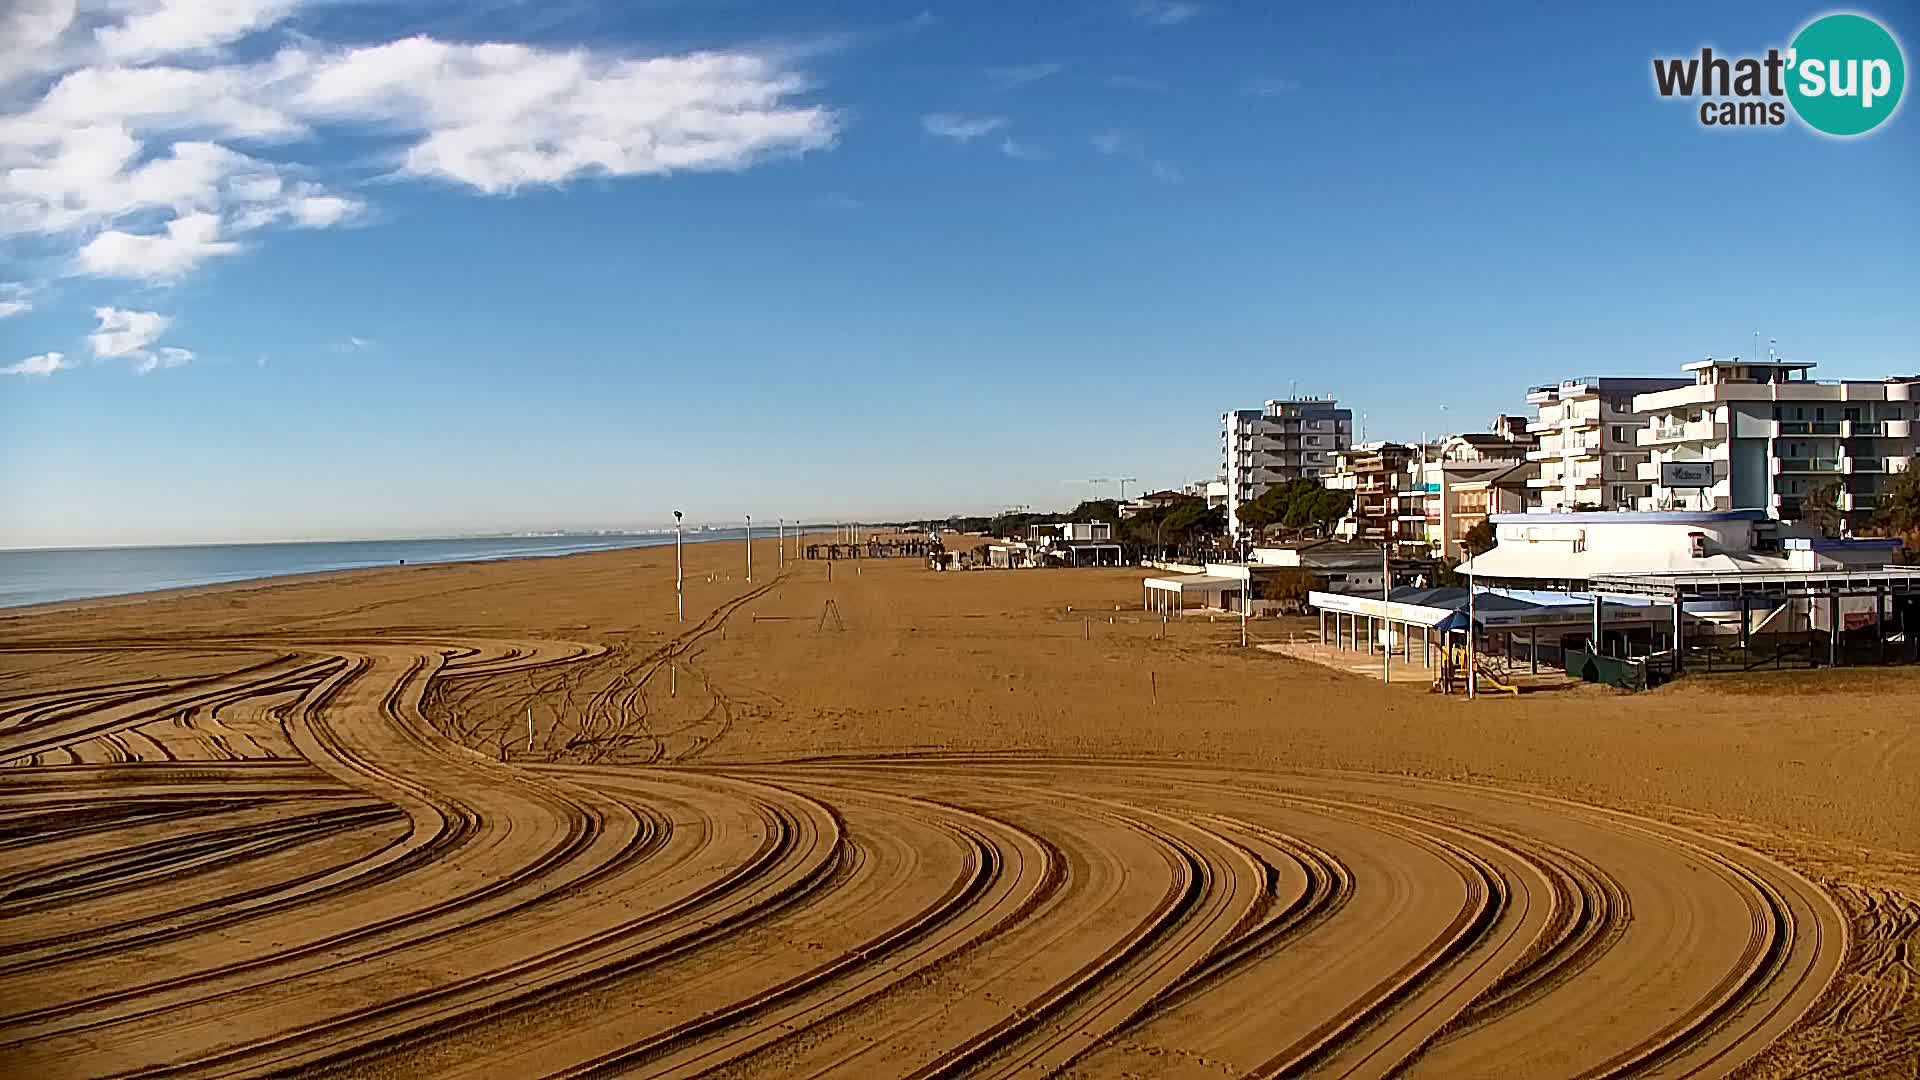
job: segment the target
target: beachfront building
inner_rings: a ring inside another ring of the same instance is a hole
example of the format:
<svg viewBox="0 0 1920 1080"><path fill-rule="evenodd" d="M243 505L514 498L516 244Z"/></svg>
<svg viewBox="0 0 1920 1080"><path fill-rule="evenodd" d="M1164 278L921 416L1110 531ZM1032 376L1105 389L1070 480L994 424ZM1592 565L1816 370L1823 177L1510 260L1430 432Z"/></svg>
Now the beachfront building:
<svg viewBox="0 0 1920 1080"><path fill-rule="evenodd" d="M1539 475L1539 464L1525 460L1536 441L1522 426L1511 425L1501 418L1492 432L1454 435L1423 449L1408 470L1408 481L1399 498L1395 519L1404 526L1408 541L1423 541L1435 555L1456 561L1463 556L1461 544L1467 532L1493 512L1517 512L1525 510L1530 491L1528 481Z"/></svg>
<svg viewBox="0 0 1920 1080"><path fill-rule="evenodd" d="M1710 358L1682 366L1692 377L1690 385L1637 395L1633 407L1647 418L1635 437L1649 456L1638 468L1651 490L1637 502L1640 510L1714 510L1757 509L1793 521L1805 517L1811 496L1840 513L1848 526L1870 520L1889 475L1909 468L1920 451L1920 379L1813 382L1811 362L1720 360Z"/></svg>
<svg viewBox="0 0 1920 1080"><path fill-rule="evenodd" d="M1600 606L1600 601L1665 604L1673 612L1669 628L1652 638L1633 640L1598 616L1589 637L1608 655L1639 655L1693 640L1735 639L1744 653L1757 635L1822 638L1828 663L1841 654L1840 641L1848 635L1878 637L1883 656L1890 637L1911 656L1920 626L1920 569L1892 567L1902 543L1894 539L1834 539L1802 526L1774 519L1764 509L1713 511L1607 512L1494 515L1497 547L1463 563L1459 572L1503 595L1533 600L1556 594Z"/></svg>
<svg viewBox="0 0 1920 1080"><path fill-rule="evenodd" d="M1582 376L1530 389L1526 400L1536 408L1536 418L1527 428L1540 442L1527 457L1540 465L1540 474L1530 482L1538 511L1548 513L1601 509L1634 509L1651 491L1651 484L1641 477L1640 465L1649 460L1649 452L1638 443L1635 433L1646 421L1634 408L1635 396L1687 386L1691 380L1674 378L1632 378Z"/></svg>
<svg viewBox="0 0 1920 1080"><path fill-rule="evenodd" d="M1302 478L1322 479L1333 471L1335 454L1352 444L1352 410L1340 408L1334 397L1268 400L1260 410L1239 410L1222 414L1221 451L1223 465L1221 479L1226 483L1228 526L1238 536L1237 506L1258 498L1275 485Z"/></svg>
<svg viewBox="0 0 1920 1080"><path fill-rule="evenodd" d="M1335 535L1343 539L1389 545L1427 545L1424 512L1425 490L1414 491L1414 471L1420 452L1414 447L1394 442L1370 442L1341 451L1335 457L1334 473L1326 480L1328 488L1350 492L1353 501L1348 514L1336 527Z"/></svg>

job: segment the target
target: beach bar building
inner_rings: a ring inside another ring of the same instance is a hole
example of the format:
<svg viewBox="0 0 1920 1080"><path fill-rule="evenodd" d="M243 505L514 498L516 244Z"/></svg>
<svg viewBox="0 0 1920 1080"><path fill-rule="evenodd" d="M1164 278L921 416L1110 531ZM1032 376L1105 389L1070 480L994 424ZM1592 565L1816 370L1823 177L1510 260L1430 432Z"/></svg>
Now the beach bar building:
<svg viewBox="0 0 1920 1080"><path fill-rule="evenodd" d="M1534 673L1543 661L1553 668L1562 666L1565 651L1583 648L1590 630L1590 610L1586 602L1554 594L1523 597L1480 589L1470 604L1466 587L1426 589L1403 586L1385 596L1326 592L1311 592L1308 603L1318 612L1321 642L1339 650L1375 654L1384 650L1432 668L1438 661L1435 649L1474 628L1476 646L1481 652L1505 655L1510 660L1526 663ZM1607 624L1621 631L1639 629L1650 639L1653 629L1667 621L1666 609L1650 601L1606 604Z"/></svg>

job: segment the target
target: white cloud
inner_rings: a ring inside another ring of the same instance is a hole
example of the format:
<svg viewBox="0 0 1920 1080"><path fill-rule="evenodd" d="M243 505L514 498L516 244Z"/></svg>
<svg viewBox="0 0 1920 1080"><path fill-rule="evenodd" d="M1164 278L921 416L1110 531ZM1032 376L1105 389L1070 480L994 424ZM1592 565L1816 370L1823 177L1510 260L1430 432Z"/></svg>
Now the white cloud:
<svg viewBox="0 0 1920 1080"><path fill-rule="evenodd" d="M138 234L115 229L98 233L79 250L75 263L83 272L99 276L167 283L183 277L209 259L238 253L242 247L235 241L221 239L222 223L217 216L205 212L188 214L169 221L162 232Z"/></svg>
<svg viewBox="0 0 1920 1080"><path fill-rule="evenodd" d="M137 374L145 374L156 370L173 368L183 366L195 359L196 354L190 350L174 347L160 347L142 355L133 370Z"/></svg>
<svg viewBox="0 0 1920 1080"><path fill-rule="evenodd" d="M32 310L33 305L30 299L31 290L25 284L0 282L0 320L27 313Z"/></svg>
<svg viewBox="0 0 1920 1080"><path fill-rule="evenodd" d="M90 349L97 359L129 361L136 373L144 374L156 370L182 366L192 361L196 354L187 349L155 344L173 324L173 318L156 312L100 307L93 311L98 324L96 330L86 338Z"/></svg>
<svg viewBox="0 0 1920 1080"><path fill-rule="evenodd" d="M165 282L241 249L237 236L269 228L331 228L363 218L365 202L326 183L321 169L297 163L280 148L344 134L368 140L397 177L432 178L494 195L586 177L662 176L687 171L729 171L832 146L842 123L834 109L803 101L811 83L784 58L747 51L709 51L653 56L508 44L453 44L424 36L354 47L335 47L290 34L267 38L303 0L108 0L83 10L52 0L0 0L0 88L24 72L40 76L36 93L0 101L0 236L45 238L73 252L75 272ZM326 160L327 155L302 151L301 161Z"/></svg>
<svg viewBox="0 0 1920 1080"><path fill-rule="evenodd" d="M403 173L451 180L488 193L511 192L525 186L558 184L580 176L664 175L684 171L738 171L767 159L830 147L838 135L839 117L829 108L788 103L809 87L803 76L746 53L706 52L637 60L502 44L463 45L416 37L384 45L349 50L322 58L294 102L295 110L316 118L367 123L414 138L404 154Z"/></svg>
<svg viewBox="0 0 1920 1080"><path fill-rule="evenodd" d="M157 341L172 324L173 319L157 312L128 310L109 307L98 307L94 312L98 325L96 331L88 336L88 345L97 358L122 358L143 352Z"/></svg>
<svg viewBox="0 0 1920 1080"><path fill-rule="evenodd" d="M1182 178L1180 171L1170 163L1152 156L1148 153L1146 140L1135 132L1120 130L1095 133L1089 140L1090 145L1101 154L1135 160L1146 166L1155 178L1162 181L1175 181Z"/></svg>
<svg viewBox="0 0 1920 1080"><path fill-rule="evenodd" d="M350 335L333 346L334 352L345 353L362 351L374 344L370 340L357 336Z"/></svg>
<svg viewBox="0 0 1920 1080"><path fill-rule="evenodd" d="M228 43L280 22L300 4L297 0L145 0L121 23L96 29L94 37L109 59L140 59L205 49Z"/></svg>
<svg viewBox="0 0 1920 1080"><path fill-rule="evenodd" d="M985 68L983 72L988 79L1004 89L1011 89L1041 80L1057 74L1066 66L1058 61L1017 66Z"/></svg>
<svg viewBox="0 0 1920 1080"><path fill-rule="evenodd" d="M1044 160L1050 156L1044 147L1006 137L999 143L999 150L1005 156L1020 160Z"/></svg>
<svg viewBox="0 0 1920 1080"><path fill-rule="evenodd" d="M1266 76L1255 76L1246 80L1242 87L1242 93L1253 96L1273 96L1291 93L1299 89L1300 85L1297 81L1285 78Z"/></svg>
<svg viewBox="0 0 1920 1080"><path fill-rule="evenodd" d="M1010 121L1007 117L948 113L925 114L921 118L923 128L928 134L957 141L966 142L985 136L1008 125Z"/></svg>
<svg viewBox="0 0 1920 1080"><path fill-rule="evenodd" d="M64 354L59 352L48 352L27 357L15 363L0 368L0 375L45 376L73 366L65 362Z"/></svg>
<svg viewBox="0 0 1920 1080"><path fill-rule="evenodd" d="M1179 0L1140 0L1134 7L1135 17L1148 25L1164 27L1182 24L1201 13L1203 5Z"/></svg>

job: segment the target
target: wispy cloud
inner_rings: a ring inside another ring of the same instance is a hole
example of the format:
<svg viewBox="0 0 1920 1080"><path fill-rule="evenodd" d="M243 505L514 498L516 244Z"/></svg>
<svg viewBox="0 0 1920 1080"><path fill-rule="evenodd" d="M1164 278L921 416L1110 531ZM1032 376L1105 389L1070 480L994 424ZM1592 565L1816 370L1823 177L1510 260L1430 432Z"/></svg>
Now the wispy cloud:
<svg viewBox="0 0 1920 1080"><path fill-rule="evenodd" d="M854 211L866 208L866 202L840 192L831 192L820 196L815 200L815 204L824 209L838 211Z"/></svg>
<svg viewBox="0 0 1920 1080"><path fill-rule="evenodd" d="M356 335L350 335L333 345L334 352L349 353L365 351L375 343L370 340Z"/></svg>
<svg viewBox="0 0 1920 1080"><path fill-rule="evenodd" d="M1110 87L1154 93L1165 92L1168 88L1167 84L1161 80L1133 75L1114 75L1103 78L1101 82Z"/></svg>
<svg viewBox="0 0 1920 1080"><path fill-rule="evenodd" d="M43 378L73 365L66 363L64 353L55 351L29 356L12 364L0 368L0 375L38 376Z"/></svg>
<svg viewBox="0 0 1920 1080"><path fill-rule="evenodd" d="M1274 96L1292 93L1300 89L1300 83L1293 79L1271 76L1256 76L1246 79L1242 86L1242 93L1252 96Z"/></svg>
<svg viewBox="0 0 1920 1080"><path fill-rule="evenodd" d="M948 113L934 113L921 116L922 127L930 135L955 141L966 142L981 138L1007 126L1011 121L1005 116Z"/></svg>
<svg viewBox="0 0 1920 1080"><path fill-rule="evenodd" d="M1133 9L1135 18L1151 26L1164 27L1174 26L1187 22L1201 13L1204 8L1201 4L1179 0L1138 0Z"/></svg>
<svg viewBox="0 0 1920 1080"><path fill-rule="evenodd" d="M173 319L157 312L128 310L111 307L98 307L94 312L97 322L96 331L87 337L88 346L97 359L126 361L131 364L135 372L143 374L159 369L183 366L193 360L197 354L187 349L155 344L173 324Z"/></svg>
<svg viewBox="0 0 1920 1080"><path fill-rule="evenodd" d="M95 358L110 359L125 358L139 354L157 341L172 325L173 319L157 312L100 307L93 311L98 323L96 331L87 337L88 344Z"/></svg>
<svg viewBox="0 0 1920 1080"><path fill-rule="evenodd" d="M1095 151L1103 155L1136 161L1144 165L1155 178L1162 181L1177 181L1184 176L1173 164L1149 154L1146 140L1136 132L1121 130L1111 130L1090 135L1089 143Z"/></svg>
<svg viewBox="0 0 1920 1080"><path fill-rule="evenodd" d="M1042 80L1057 74L1064 69L1065 64L1057 62L1048 62L1019 66L991 67L984 69L983 74L1002 89L1012 89Z"/></svg>
<svg viewBox="0 0 1920 1080"><path fill-rule="evenodd" d="M1004 155L1012 159L1033 161L1047 159L1051 154L1043 147L1032 143L1016 140L1007 136L1000 142L998 149Z"/></svg>
<svg viewBox="0 0 1920 1080"><path fill-rule="evenodd" d="M0 282L0 320L24 314L32 310L31 291L25 284Z"/></svg>

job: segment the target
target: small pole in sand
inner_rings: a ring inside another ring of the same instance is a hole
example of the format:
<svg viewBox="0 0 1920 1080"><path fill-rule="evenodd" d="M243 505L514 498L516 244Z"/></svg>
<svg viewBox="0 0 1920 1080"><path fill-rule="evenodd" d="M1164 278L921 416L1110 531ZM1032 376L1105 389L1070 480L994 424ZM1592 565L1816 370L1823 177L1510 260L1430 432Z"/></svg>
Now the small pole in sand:
<svg viewBox="0 0 1920 1080"><path fill-rule="evenodd" d="M677 697L677 664L670 664L670 697Z"/></svg>
<svg viewBox="0 0 1920 1080"><path fill-rule="evenodd" d="M673 513L676 521L676 596L679 623L684 623L684 569L682 557L682 512L676 509Z"/></svg>
<svg viewBox="0 0 1920 1080"><path fill-rule="evenodd" d="M1150 672L1150 682L1152 697L1152 701L1157 704L1157 672Z"/></svg>
<svg viewBox="0 0 1920 1080"><path fill-rule="evenodd" d="M1083 621L1083 626L1084 632L1082 637L1086 640L1090 640L1091 619L1088 619Z"/></svg>
<svg viewBox="0 0 1920 1080"><path fill-rule="evenodd" d="M526 710L527 728L527 753L531 755L533 748L533 744L534 732L530 706Z"/></svg>
<svg viewBox="0 0 1920 1080"><path fill-rule="evenodd" d="M778 546L777 569L784 569L785 544L784 518L780 517L778 521Z"/></svg>
<svg viewBox="0 0 1920 1080"><path fill-rule="evenodd" d="M745 517L746 525L746 579L748 583L752 583L752 535L751 528L752 522L751 515L747 513Z"/></svg>

